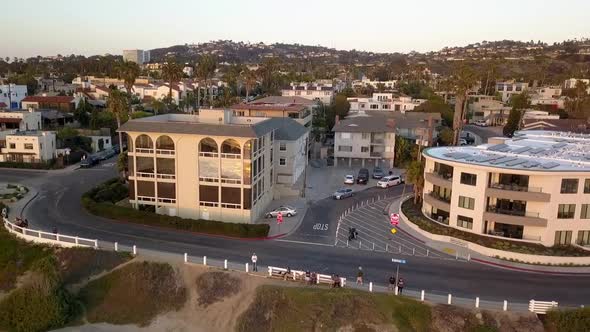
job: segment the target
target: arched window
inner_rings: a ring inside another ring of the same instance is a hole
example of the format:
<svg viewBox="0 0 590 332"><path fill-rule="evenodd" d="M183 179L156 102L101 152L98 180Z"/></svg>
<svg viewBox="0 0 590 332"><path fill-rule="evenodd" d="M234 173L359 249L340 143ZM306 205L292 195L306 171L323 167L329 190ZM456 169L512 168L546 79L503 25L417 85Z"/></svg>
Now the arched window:
<svg viewBox="0 0 590 332"><path fill-rule="evenodd" d="M152 139L148 136L144 134L138 136L135 141L135 147L138 149L153 149L153 143Z"/></svg>
<svg viewBox="0 0 590 332"><path fill-rule="evenodd" d="M240 144L235 140L233 139L227 139L222 143L221 148L221 152L225 154L238 154L238 156L241 152Z"/></svg>
<svg viewBox="0 0 590 332"><path fill-rule="evenodd" d="M216 141L211 138L205 138L200 141L199 148L199 152L204 153L202 152L213 153L218 153L218 147Z"/></svg>
<svg viewBox="0 0 590 332"><path fill-rule="evenodd" d="M168 136L164 135L159 137L158 138L156 142L156 149L161 150L174 150L175 146L173 140Z"/></svg>

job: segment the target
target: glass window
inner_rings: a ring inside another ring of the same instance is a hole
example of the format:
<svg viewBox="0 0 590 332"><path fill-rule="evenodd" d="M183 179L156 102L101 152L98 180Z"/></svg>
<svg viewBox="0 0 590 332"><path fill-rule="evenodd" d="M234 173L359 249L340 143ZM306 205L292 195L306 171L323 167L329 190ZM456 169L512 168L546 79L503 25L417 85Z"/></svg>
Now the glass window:
<svg viewBox="0 0 590 332"><path fill-rule="evenodd" d="M341 139L350 139L351 137L351 133L343 132L341 132L340 135Z"/></svg>
<svg viewBox="0 0 590 332"><path fill-rule="evenodd" d="M33 149L33 144L31 143L25 143L24 145L24 149L31 150Z"/></svg>
<svg viewBox="0 0 590 332"><path fill-rule="evenodd" d="M557 218L560 219L572 219L574 218L575 210L575 204L559 204Z"/></svg>
<svg viewBox="0 0 590 332"><path fill-rule="evenodd" d="M578 179L562 179L561 186L561 193L569 194L572 193L574 194L577 193L578 187Z"/></svg>
<svg viewBox="0 0 590 332"><path fill-rule="evenodd" d="M286 158L280 158L279 161L279 165L284 166L286 165Z"/></svg>
<svg viewBox="0 0 590 332"><path fill-rule="evenodd" d="M369 147L361 147L361 152L365 153L368 152L369 152Z"/></svg>
<svg viewBox="0 0 590 332"><path fill-rule="evenodd" d="M368 139L370 138L370 134L368 133L362 133L362 139Z"/></svg>
<svg viewBox="0 0 590 332"><path fill-rule="evenodd" d="M343 152L352 152L352 146L339 146L338 149L338 151Z"/></svg>
<svg viewBox="0 0 590 332"><path fill-rule="evenodd" d="M460 227L470 229L474 228L473 227L473 218L472 218L459 215L457 217L457 226Z"/></svg>
<svg viewBox="0 0 590 332"><path fill-rule="evenodd" d="M279 148L280 151L286 151L286 144L285 142L281 142Z"/></svg>
<svg viewBox="0 0 590 332"><path fill-rule="evenodd" d="M467 197L463 196L459 196L459 207L460 207L473 210L474 208L474 198Z"/></svg>
<svg viewBox="0 0 590 332"><path fill-rule="evenodd" d="M572 231L556 231L555 234L555 245L570 245L571 241Z"/></svg>
<svg viewBox="0 0 590 332"><path fill-rule="evenodd" d="M469 173L466 173L462 172L461 174L461 178L460 180L461 184L471 185L474 186L476 185L477 175Z"/></svg>
<svg viewBox="0 0 590 332"><path fill-rule="evenodd" d="M586 231L581 230L577 232L579 233L578 234L577 238L576 243L580 245L589 245L590 243L590 230L584 230Z"/></svg>
<svg viewBox="0 0 590 332"><path fill-rule="evenodd" d="M584 193L586 194L590 193L590 179L585 179L584 186Z"/></svg>
<svg viewBox="0 0 590 332"><path fill-rule="evenodd" d="M582 219L590 219L590 204L582 204L581 208L581 212L580 217Z"/></svg>

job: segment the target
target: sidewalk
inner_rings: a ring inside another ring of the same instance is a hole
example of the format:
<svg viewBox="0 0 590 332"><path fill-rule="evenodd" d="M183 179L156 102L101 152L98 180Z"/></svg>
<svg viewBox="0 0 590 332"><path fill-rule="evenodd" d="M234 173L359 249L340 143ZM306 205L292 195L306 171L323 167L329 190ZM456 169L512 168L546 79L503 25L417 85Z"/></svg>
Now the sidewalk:
<svg viewBox="0 0 590 332"><path fill-rule="evenodd" d="M467 248L456 244L432 240L424 236L406 224L407 223L400 217L398 229L399 230L422 242L429 247L452 256L458 256L478 263L506 269L524 272L528 272L546 274L573 275L582 275L580 276L590 275L590 267L575 267L538 265L519 263L482 255ZM390 205L389 213L399 213L400 200L395 200Z"/></svg>

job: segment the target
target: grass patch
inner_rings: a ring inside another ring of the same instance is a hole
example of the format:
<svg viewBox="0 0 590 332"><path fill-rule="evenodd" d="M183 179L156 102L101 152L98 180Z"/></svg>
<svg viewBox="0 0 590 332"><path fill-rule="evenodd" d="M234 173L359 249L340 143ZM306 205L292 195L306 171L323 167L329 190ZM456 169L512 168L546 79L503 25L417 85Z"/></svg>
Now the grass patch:
<svg viewBox="0 0 590 332"><path fill-rule="evenodd" d="M454 228L441 225L427 218L422 212L420 204L414 204L413 199L408 199L402 205L402 210L409 220L423 230L433 234L444 235L453 237L477 244L486 247L501 250L533 255L562 256L581 257L590 256L590 252L584 250L573 246L558 246L548 247L538 244L506 240L489 237L459 230Z"/></svg>
<svg viewBox="0 0 590 332"><path fill-rule="evenodd" d="M79 298L86 310L86 317L89 322L94 323L104 322L114 324L135 324L141 326L147 326L157 315L182 308L187 298L187 291L181 283L177 274L169 264L143 262L141 263L132 263L114 271L90 283L80 291Z"/></svg>
<svg viewBox="0 0 590 332"><path fill-rule="evenodd" d="M543 321L545 328L547 332L569 332L590 331L590 308L579 308L581 309L569 310L557 310L549 311Z"/></svg>
<svg viewBox="0 0 590 332"><path fill-rule="evenodd" d="M270 229L269 224L253 224L231 223L209 220L196 220L158 214L151 212L138 210L130 208L112 204L126 197L128 193L124 183L118 179L112 179L94 188L83 195L82 200L82 205L92 214L110 219L140 224L174 229L202 233L247 238L252 238L267 237Z"/></svg>
<svg viewBox="0 0 590 332"><path fill-rule="evenodd" d="M61 249L56 251L55 255L59 264L59 272L65 284L75 284L81 282L94 275L111 270L117 266L126 262L131 259L131 255L127 253L96 250L92 248L71 248L67 249Z"/></svg>
<svg viewBox="0 0 590 332"><path fill-rule="evenodd" d="M199 296L198 303L201 306L206 307L212 304L220 301L227 297L229 297L238 293L241 287L241 280L228 273L215 271L217 272L208 272L200 275L196 280L197 291Z"/></svg>

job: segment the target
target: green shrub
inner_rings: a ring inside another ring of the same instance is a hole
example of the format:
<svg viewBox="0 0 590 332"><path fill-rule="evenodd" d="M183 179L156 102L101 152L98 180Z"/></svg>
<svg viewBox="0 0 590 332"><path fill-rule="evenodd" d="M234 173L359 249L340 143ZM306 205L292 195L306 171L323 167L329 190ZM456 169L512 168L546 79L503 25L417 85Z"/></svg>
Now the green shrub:
<svg viewBox="0 0 590 332"><path fill-rule="evenodd" d="M52 169L54 166L54 162L29 163L19 162L0 162L0 168L14 168L35 169Z"/></svg>
<svg viewBox="0 0 590 332"><path fill-rule="evenodd" d="M590 308L580 308L582 309L568 310L557 310L549 311L546 316L544 322L547 332L567 332L590 331Z"/></svg>

